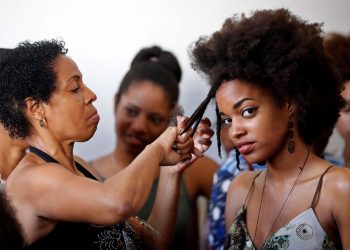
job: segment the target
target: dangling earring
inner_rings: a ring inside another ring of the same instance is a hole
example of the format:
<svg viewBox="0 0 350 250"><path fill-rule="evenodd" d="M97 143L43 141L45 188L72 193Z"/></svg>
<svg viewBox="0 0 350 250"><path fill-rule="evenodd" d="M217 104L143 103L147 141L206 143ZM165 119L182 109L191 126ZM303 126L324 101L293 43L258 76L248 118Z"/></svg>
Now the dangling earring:
<svg viewBox="0 0 350 250"><path fill-rule="evenodd" d="M39 122L40 127L45 128L47 126L46 119L44 118L42 118Z"/></svg>
<svg viewBox="0 0 350 250"><path fill-rule="evenodd" d="M288 126L289 130L288 135L289 136L288 141L288 149L289 153L294 153L295 149L294 136L294 122L292 116L291 116L289 120Z"/></svg>

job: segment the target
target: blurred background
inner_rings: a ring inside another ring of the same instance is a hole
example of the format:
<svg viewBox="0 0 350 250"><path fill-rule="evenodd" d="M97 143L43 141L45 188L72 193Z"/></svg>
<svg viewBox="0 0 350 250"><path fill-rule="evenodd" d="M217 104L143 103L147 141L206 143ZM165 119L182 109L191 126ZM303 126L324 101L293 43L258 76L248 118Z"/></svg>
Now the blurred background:
<svg viewBox="0 0 350 250"><path fill-rule="evenodd" d="M87 160L91 160L112 150L115 140L113 106L113 97L123 76L128 69L132 58L141 47L159 45L165 49L173 52L179 59L183 72L183 77L180 85L181 91L180 104L185 108L185 114L190 115L205 96L210 87L204 79L192 70L189 62L188 47L201 36L210 34L220 28L226 18L241 12L248 14L255 9L272 9L282 7L288 8L294 13L311 22L322 22L325 33L332 31L346 33L350 33L350 0L344 0L246 0L179 0L175 1L163 0L130 0L126 1L104 0L0 0L0 47L11 48L16 46L20 41L27 40L35 41L45 39L58 38L64 40L69 50L68 54L78 65L83 74L85 83L96 93L98 98L95 104L101 117L96 133L92 139L84 143L78 143L75 148L75 154L79 155ZM327 150L338 155L341 151L342 140L334 133ZM207 154L215 160L220 161L217 155L216 142L214 138L214 145ZM206 114L215 122L213 105Z"/></svg>

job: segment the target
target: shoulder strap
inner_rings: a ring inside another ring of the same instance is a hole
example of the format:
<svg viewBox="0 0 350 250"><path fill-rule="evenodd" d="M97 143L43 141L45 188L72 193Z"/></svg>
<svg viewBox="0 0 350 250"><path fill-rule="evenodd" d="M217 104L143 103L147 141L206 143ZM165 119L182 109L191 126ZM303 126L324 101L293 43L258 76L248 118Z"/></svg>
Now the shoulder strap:
<svg viewBox="0 0 350 250"><path fill-rule="evenodd" d="M52 157L43 151L35 147L31 146L29 146L29 151L35 154L47 162L53 163L57 163L59 162ZM92 179L97 180L92 174L77 162L75 161L76 166L79 171L84 174L84 176Z"/></svg>
<svg viewBox="0 0 350 250"><path fill-rule="evenodd" d="M316 189L311 205L312 210L313 209L315 208L318 201L320 197L321 190L323 181L323 178L325 175L334 165L332 165L328 167L321 176Z"/></svg>
<svg viewBox="0 0 350 250"><path fill-rule="evenodd" d="M75 161L76 166L78 170L82 173L83 173L84 176L89 178L92 179L97 180L97 178L93 175L86 169L80 164L79 163Z"/></svg>
<svg viewBox="0 0 350 250"><path fill-rule="evenodd" d="M247 195L243 206L246 207L246 205L247 201L250 196L253 189L254 184L255 180L263 171L264 170L260 171L259 172L254 178L251 185Z"/></svg>
<svg viewBox="0 0 350 250"><path fill-rule="evenodd" d="M53 163L57 163L59 162L52 157L43 151L35 147L31 146L29 146L29 151L35 154L47 162Z"/></svg>

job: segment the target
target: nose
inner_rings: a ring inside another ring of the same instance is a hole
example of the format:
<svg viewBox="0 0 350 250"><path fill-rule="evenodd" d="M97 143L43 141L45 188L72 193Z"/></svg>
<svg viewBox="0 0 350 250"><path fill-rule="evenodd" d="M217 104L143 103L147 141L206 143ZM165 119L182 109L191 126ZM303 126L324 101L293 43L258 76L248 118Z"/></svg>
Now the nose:
<svg viewBox="0 0 350 250"><path fill-rule="evenodd" d="M245 130L243 127L238 121L233 121L233 119L231 125L229 129L229 134L231 138L238 139L247 132Z"/></svg>
<svg viewBox="0 0 350 250"><path fill-rule="evenodd" d="M95 93L89 88L85 85L84 84L86 92L85 97L85 104L88 104L93 102L96 101L97 97Z"/></svg>
<svg viewBox="0 0 350 250"><path fill-rule="evenodd" d="M140 114L132 120L134 121L131 124L131 129L136 132L139 133L147 133L148 129L148 123L146 115Z"/></svg>

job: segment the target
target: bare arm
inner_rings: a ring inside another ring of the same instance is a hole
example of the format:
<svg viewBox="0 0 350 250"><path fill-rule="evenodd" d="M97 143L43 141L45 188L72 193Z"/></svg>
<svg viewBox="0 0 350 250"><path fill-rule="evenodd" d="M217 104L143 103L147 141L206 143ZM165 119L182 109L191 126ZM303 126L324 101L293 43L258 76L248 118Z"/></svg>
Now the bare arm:
<svg viewBox="0 0 350 250"><path fill-rule="evenodd" d="M148 219L148 223L154 226L160 233L162 237L158 237L151 231L144 227L143 234L144 241L153 249L169 249L175 229L177 209L179 200L180 179L183 172L189 165L191 169L197 161L201 159L193 155L191 161L180 163L174 166L165 167L161 169L159 183L155 203ZM213 132L210 126L210 122L208 119L204 119L201 124L201 126L206 128L197 132L194 137L195 147L199 150L201 155L208 149L211 144L211 139ZM179 128L185 127L185 124L179 123Z"/></svg>
<svg viewBox="0 0 350 250"><path fill-rule="evenodd" d="M177 129L173 127L164 132L156 141L151 144L132 162L128 168L113 176L103 183L73 174L59 164L38 162L37 157L32 155L23 163L31 166L23 166L9 181L8 185L9 193L13 198L15 203L19 206L19 210L25 213L29 211L35 216L39 216L54 220L60 220L92 223L101 225L114 224L122 221L134 214L144 205L150 191L152 183L159 170L159 164L174 164L188 155L179 155L170 149L178 133Z"/></svg>
<svg viewBox="0 0 350 250"><path fill-rule="evenodd" d="M336 225L337 231L339 232L339 236L341 241L342 249L350 249L350 240L349 236L350 232L350 170L343 168L338 170L342 172L336 177L332 178L335 184L335 188L332 189L333 194L329 197L334 200L329 202L334 207L333 211L333 215Z"/></svg>

